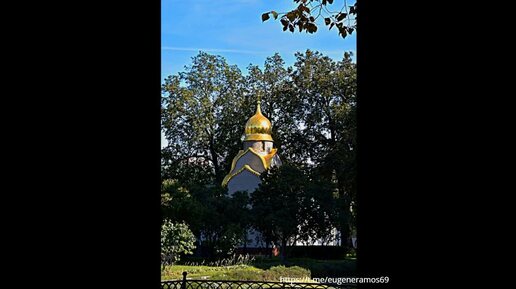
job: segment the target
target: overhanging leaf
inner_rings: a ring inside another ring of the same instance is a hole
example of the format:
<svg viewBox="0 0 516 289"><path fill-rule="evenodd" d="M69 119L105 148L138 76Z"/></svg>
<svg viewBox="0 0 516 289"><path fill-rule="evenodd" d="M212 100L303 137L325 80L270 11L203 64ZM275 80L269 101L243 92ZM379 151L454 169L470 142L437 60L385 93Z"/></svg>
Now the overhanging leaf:
<svg viewBox="0 0 516 289"><path fill-rule="evenodd" d="M339 21L340 21L344 19L347 15L346 13L339 13L336 18L338 22Z"/></svg>

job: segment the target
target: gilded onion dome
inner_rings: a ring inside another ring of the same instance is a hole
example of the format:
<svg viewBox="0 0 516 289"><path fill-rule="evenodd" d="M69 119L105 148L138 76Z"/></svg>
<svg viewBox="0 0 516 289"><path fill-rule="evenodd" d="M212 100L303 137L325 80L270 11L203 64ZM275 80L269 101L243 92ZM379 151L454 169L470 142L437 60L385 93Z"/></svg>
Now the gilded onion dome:
<svg viewBox="0 0 516 289"><path fill-rule="evenodd" d="M271 122L261 113L260 102L258 100L257 105L256 112L247 122L245 126L245 137L244 141L273 141L271 136L272 128Z"/></svg>

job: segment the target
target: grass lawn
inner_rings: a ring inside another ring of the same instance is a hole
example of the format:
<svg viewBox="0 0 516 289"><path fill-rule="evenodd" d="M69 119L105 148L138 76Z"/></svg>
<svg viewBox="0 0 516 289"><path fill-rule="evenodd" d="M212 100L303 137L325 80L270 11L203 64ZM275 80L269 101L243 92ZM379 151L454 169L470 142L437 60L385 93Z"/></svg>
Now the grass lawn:
<svg viewBox="0 0 516 289"><path fill-rule="evenodd" d="M187 279L201 279L220 280L224 280L231 279L230 276L243 272L246 272L252 274L258 274L263 271L263 270L250 266L245 265L223 266L218 267L216 266L195 266L177 265L172 266L167 266L165 270L162 273L162 280L182 279L182 272L188 272Z"/></svg>
<svg viewBox="0 0 516 289"><path fill-rule="evenodd" d="M221 280L242 280L265 281L279 281L280 277L306 278L325 277L349 277L354 275L356 264L356 260L351 258L343 260L318 260L303 258L289 259L283 266L278 258L256 260L250 265L216 266L192 266L180 265L168 266L162 273L162 280L167 280L182 279L182 272L188 272L187 279L194 279Z"/></svg>
<svg viewBox="0 0 516 289"><path fill-rule="evenodd" d="M182 279L182 272L188 272L187 279L194 279L221 280L241 280L264 281L279 281L280 277L310 278L310 270L295 266L291 267L277 266L266 269L261 269L254 266L248 265L220 266L221 267L211 266L187 266L177 265L168 267L166 269L162 274L162 280Z"/></svg>

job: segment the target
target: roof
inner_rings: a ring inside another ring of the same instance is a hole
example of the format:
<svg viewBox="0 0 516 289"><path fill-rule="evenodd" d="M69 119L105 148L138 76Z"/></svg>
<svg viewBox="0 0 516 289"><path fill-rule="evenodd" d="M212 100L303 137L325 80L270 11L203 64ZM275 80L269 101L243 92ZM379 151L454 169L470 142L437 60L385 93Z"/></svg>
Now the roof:
<svg viewBox="0 0 516 289"><path fill-rule="evenodd" d="M249 147L245 150L240 150L234 158L232 164L230 171L223 181L221 185L226 186L232 178L236 176L245 170L246 170L258 176L261 174L261 173L251 167L247 164L235 170L235 166L240 158L249 153L256 155L261 161L265 170L270 169L272 159L278 150L274 147L269 154L265 155L260 154L251 147Z"/></svg>

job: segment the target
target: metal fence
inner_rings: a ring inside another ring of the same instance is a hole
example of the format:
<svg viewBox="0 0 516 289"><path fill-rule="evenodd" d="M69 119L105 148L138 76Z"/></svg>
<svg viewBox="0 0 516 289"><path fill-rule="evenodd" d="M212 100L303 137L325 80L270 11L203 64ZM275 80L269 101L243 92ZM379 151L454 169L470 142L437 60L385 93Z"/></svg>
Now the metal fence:
<svg viewBox="0 0 516 289"><path fill-rule="evenodd" d="M317 283L300 283L278 282L252 281L219 280L190 280L186 279L186 272L183 273L183 280L179 280L161 281L161 289L333 289L331 288L340 289L356 288L356 284L339 284Z"/></svg>

